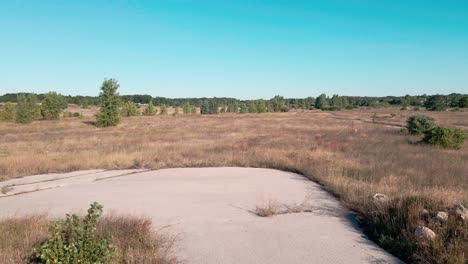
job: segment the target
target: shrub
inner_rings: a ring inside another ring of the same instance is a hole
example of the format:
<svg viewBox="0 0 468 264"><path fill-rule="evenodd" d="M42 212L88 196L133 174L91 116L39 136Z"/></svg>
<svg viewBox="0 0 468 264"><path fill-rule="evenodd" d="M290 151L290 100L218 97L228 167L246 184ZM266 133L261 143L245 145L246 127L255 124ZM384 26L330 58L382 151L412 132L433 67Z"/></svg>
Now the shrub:
<svg viewBox="0 0 468 264"><path fill-rule="evenodd" d="M192 111L189 110L191 110L191 106L190 103L186 102L185 104L184 102L183 108L182 106L183 112L184 114L188 114Z"/></svg>
<svg viewBox="0 0 468 264"><path fill-rule="evenodd" d="M96 126L101 127L113 126L117 125L120 121L119 115L119 111L120 101L118 95L117 90L119 86L118 82L114 79L104 81L101 87L101 92L99 96L100 106L100 111L97 116L96 122Z"/></svg>
<svg viewBox="0 0 468 264"><path fill-rule="evenodd" d="M14 104L7 102L9 103L4 104L2 108L0 108L0 121L11 121L15 120L16 112L15 105L12 105Z"/></svg>
<svg viewBox="0 0 468 264"><path fill-rule="evenodd" d="M175 107L174 108L173 116L177 116L179 112L179 108L177 106Z"/></svg>
<svg viewBox="0 0 468 264"><path fill-rule="evenodd" d="M102 206L94 202L82 222L75 214L67 216L65 221L56 221L49 229L51 236L38 247L33 250L32 261L36 263L105 263L110 262L114 254L114 248L111 244L111 237L108 233L100 238L96 233L97 226L99 217L102 215Z"/></svg>
<svg viewBox="0 0 468 264"><path fill-rule="evenodd" d="M40 112L41 110L41 116L45 119L50 120L55 119L59 119L62 110L67 108L67 103L64 97L54 92L50 92L45 95L45 96L41 103Z"/></svg>
<svg viewBox="0 0 468 264"><path fill-rule="evenodd" d="M146 107L143 112L143 115L147 116L151 116L156 114L157 111L152 102L150 101Z"/></svg>
<svg viewBox="0 0 468 264"><path fill-rule="evenodd" d="M466 137L465 133L459 129L452 130L448 128L440 127L436 127L431 129L424 132L424 137L422 141L427 144L438 145L447 148L460 149L463 147L464 141Z"/></svg>
<svg viewBox="0 0 468 264"><path fill-rule="evenodd" d="M440 95L435 95L428 97L426 101L425 100L424 105L428 110L433 111L445 111L447 108L446 98L444 96Z"/></svg>
<svg viewBox="0 0 468 264"><path fill-rule="evenodd" d="M190 108L190 113L192 114L196 114L197 112L196 106L195 105L191 105Z"/></svg>
<svg viewBox="0 0 468 264"><path fill-rule="evenodd" d="M434 118L423 115L412 115L414 116L410 116L407 120L407 128L409 133L412 134L421 134L430 129L434 127Z"/></svg>
<svg viewBox="0 0 468 264"><path fill-rule="evenodd" d="M17 95L16 118L16 122L24 124L31 123L34 119L38 119L40 116L40 109L37 103L38 102L37 97L35 94L19 94Z"/></svg>
<svg viewBox="0 0 468 264"><path fill-rule="evenodd" d="M168 114L167 113L167 106L164 104L163 103L160 107L160 115Z"/></svg>
<svg viewBox="0 0 468 264"><path fill-rule="evenodd" d="M127 101L127 102L123 104L121 111L121 115L127 117L133 116L137 116L140 114L139 110L137 106L134 102L130 101Z"/></svg>
<svg viewBox="0 0 468 264"><path fill-rule="evenodd" d="M79 112L74 112L72 116L75 117L81 117L81 113Z"/></svg>

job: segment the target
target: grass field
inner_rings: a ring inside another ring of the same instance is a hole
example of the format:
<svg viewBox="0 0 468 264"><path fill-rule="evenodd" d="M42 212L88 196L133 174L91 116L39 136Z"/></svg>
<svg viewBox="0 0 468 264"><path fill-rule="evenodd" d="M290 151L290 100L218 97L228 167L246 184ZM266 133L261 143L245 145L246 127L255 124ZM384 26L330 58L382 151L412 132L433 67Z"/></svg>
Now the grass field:
<svg viewBox="0 0 468 264"><path fill-rule="evenodd" d="M0 180L27 175L97 168L109 169L231 166L271 168L298 172L322 184L358 213L370 236L388 250L408 261L464 263L468 259L468 229L466 224L451 222L445 227L432 226L428 218L419 212L427 208L432 216L439 210L446 210L456 203L468 204L468 146L456 151L416 143L420 137L402 135L400 131L409 115L420 113L433 116L438 124L468 131L468 112L428 112L401 111L396 108L382 109L360 109L332 112L317 111L255 114L185 115L147 116L124 118L118 127L96 128L93 124L93 109L82 110L84 118L73 118L56 121L41 121L26 125L11 123L0 123ZM420 223L431 226L439 236L432 244L421 244L410 237L414 229ZM383 193L391 199L384 205L374 203L371 197L376 193Z"/></svg>

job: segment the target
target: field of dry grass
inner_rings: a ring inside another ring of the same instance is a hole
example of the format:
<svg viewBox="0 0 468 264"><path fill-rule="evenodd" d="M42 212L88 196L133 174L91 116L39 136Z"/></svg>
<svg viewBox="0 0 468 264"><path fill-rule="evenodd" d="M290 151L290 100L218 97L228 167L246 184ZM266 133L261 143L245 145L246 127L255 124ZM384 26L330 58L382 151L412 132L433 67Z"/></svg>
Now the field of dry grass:
<svg viewBox="0 0 468 264"><path fill-rule="evenodd" d="M438 124L468 131L468 112L443 112L439 113L404 111L394 108L382 109L361 109L333 112L318 111L258 114L222 114L210 116L192 115L137 117L124 118L118 127L97 128L92 125L92 110L87 110L83 118L73 118L57 121L43 121L25 125L10 123L0 123L0 179L3 180L24 175L98 168L112 169L225 166L262 167L299 172L322 184L360 214L364 222L371 226L384 218L371 219L381 211L387 218L392 210L418 210L424 208L440 210L452 207L457 201L468 205L468 145L460 150L451 150L418 144L418 137L399 134L408 116L417 113L433 116ZM468 255L468 238L441 238L442 246L431 246L430 250L445 250L439 253L432 251L428 253L430 257L411 254L420 246L408 238L410 251L401 253L402 249L389 248L385 232L375 228L369 231L370 235L386 248L408 260L420 258L430 261L454 262L446 257L450 254L459 256ZM394 201L384 208L375 206L371 198L374 193L384 193ZM425 219L418 217L398 227L404 236ZM437 259L431 255L438 255Z"/></svg>

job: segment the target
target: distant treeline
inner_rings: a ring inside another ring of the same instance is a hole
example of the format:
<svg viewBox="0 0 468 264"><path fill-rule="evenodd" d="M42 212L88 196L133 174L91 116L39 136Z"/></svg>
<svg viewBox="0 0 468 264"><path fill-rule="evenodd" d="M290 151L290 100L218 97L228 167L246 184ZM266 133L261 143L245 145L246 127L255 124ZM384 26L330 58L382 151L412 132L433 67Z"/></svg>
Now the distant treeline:
<svg viewBox="0 0 468 264"><path fill-rule="evenodd" d="M330 96L323 94L317 97L297 98L285 98L280 95L268 100L241 100L233 98L218 97L210 98L176 98L154 97L150 95L124 95L120 96L121 100L125 102L128 101L140 104L147 104L151 102L155 105L160 106L162 105L176 107L182 107L187 104L198 107L216 106L221 108L221 111L232 112L236 111L253 112L251 108L260 108L260 111L287 111L291 109L313 109L332 110L349 109L357 107L387 107L391 106L410 107L415 107L424 106L430 110L444 110L447 108L464 108L468 107L468 95L464 94L457 94L453 93L448 95L391 96L379 97L345 96L334 95ZM72 104L76 104L85 107L93 105L98 105L99 101L97 96L69 96L63 96L67 103ZM0 96L0 103L13 102L17 101L17 93L9 93ZM43 100L46 94L36 94L39 101Z"/></svg>

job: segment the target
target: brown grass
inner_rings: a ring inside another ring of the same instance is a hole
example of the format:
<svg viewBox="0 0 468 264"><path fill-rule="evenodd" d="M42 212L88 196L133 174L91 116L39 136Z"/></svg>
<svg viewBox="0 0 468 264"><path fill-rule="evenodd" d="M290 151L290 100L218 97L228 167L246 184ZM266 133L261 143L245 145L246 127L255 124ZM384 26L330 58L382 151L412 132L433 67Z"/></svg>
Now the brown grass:
<svg viewBox="0 0 468 264"><path fill-rule="evenodd" d="M151 222L149 219L126 216L111 215L102 218L98 224L98 233L105 233L110 232L112 235L112 243L116 248L116 252L113 263L146 263L163 264L176 263L176 259L171 256L171 250L172 240L155 233L152 229ZM48 237L48 230L49 222L46 216L29 216L14 218L0 219L0 234L2 234L2 239L0 239L0 263L7 264L27 263L32 253L33 248L37 246Z"/></svg>
<svg viewBox="0 0 468 264"><path fill-rule="evenodd" d="M363 216L372 228L374 206L370 197L377 192L387 194L393 200L389 204L411 197L417 197L425 201L423 207L432 203L435 211L450 207L456 202L468 203L468 147L458 150L449 150L413 143L419 141L418 137L401 135L399 131L409 115L417 113L433 116L438 124L468 130L468 112L444 112L438 113L406 111L390 108L386 109L359 109L350 111L324 112L319 111L257 114L225 114L210 116L192 115L141 117L124 118L120 126L100 129L90 125L91 118L35 122L27 126L10 123L0 123L0 178L4 179L33 174L96 168L114 169L135 168L202 167L223 166L264 167L299 172L322 184ZM454 251L468 255L465 248L459 247ZM412 257L405 253L403 258L410 261ZM412 218L404 221L417 221Z"/></svg>

